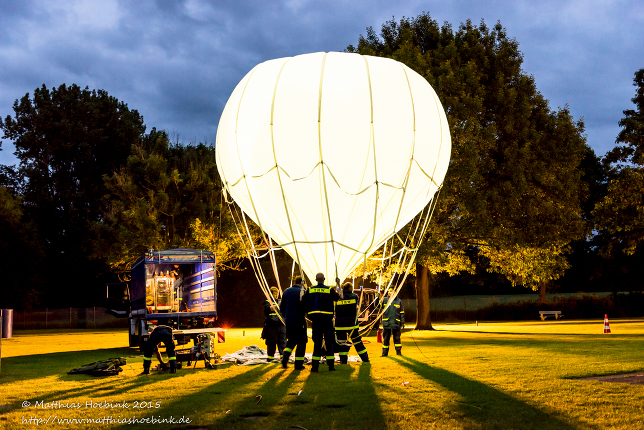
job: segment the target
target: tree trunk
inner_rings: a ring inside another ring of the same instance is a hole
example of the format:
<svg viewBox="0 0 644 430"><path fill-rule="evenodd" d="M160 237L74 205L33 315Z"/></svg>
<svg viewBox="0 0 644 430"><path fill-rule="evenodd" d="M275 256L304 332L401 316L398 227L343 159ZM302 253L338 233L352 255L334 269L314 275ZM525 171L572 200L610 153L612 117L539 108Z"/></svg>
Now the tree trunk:
<svg viewBox="0 0 644 430"><path fill-rule="evenodd" d="M427 268L417 263L416 266L416 280L415 284L417 304L417 319L416 330L434 330L431 323L430 310L430 299L429 282Z"/></svg>
<svg viewBox="0 0 644 430"><path fill-rule="evenodd" d="M539 286L539 303L541 304L545 304L546 302L546 283L541 283Z"/></svg>

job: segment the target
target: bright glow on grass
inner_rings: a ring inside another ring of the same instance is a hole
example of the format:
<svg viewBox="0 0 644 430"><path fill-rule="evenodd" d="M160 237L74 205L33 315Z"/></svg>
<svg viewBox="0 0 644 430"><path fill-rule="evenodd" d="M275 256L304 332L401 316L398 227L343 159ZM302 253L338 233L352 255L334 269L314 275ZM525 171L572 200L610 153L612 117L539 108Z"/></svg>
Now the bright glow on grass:
<svg viewBox="0 0 644 430"><path fill-rule="evenodd" d="M21 422L22 416L47 417L53 413L60 417L76 418L109 414L125 417L144 416L188 416L192 421L189 426L216 428L288 428L293 425L308 428L343 429L508 428L536 429L609 428L624 429L643 428L644 386L576 380L576 377L638 371L643 370L644 320L610 320L612 334L603 335L603 318L590 321L559 321L507 323L438 324L433 332L404 331L402 339L404 356L380 357L381 348L374 336L366 338L371 364L336 365L338 371L329 373L323 365L318 374L281 369L280 365L235 366L220 370L182 369L176 375L164 374L140 375L143 361L137 348L127 348L127 334L121 330L76 331L59 334L52 332L14 332L14 339L3 341L0 380L0 428L26 428ZM22 408L23 401L35 402L39 400L81 403L102 401L134 403L161 402L159 409L66 410ZM66 371L86 363L115 356L126 356L129 362L118 377L98 378L68 375ZM226 333L226 343L215 345L221 355L253 344L264 346L259 329L233 329ZM161 425L160 428L175 428L179 425ZM128 428L151 428L147 424ZM89 428L80 425L65 428Z"/></svg>

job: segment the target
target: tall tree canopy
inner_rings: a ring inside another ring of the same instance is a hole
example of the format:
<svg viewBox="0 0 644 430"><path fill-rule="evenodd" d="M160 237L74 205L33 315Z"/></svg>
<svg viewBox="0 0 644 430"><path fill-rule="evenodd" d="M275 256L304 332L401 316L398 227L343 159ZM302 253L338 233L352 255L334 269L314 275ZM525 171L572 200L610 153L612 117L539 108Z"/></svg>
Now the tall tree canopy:
<svg viewBox="0 0 644 430"><path fill-rule="evenodd" d="M221 183L216 169L214 148L203 144L191 145L172 144L165 132L154 129L140 142L134 146L126 164L110 176L105 176L107 209L102 220L94 225L100 238L95 247L95 256L106 259L111 268L125 275L129 273L130 265L149 249L168 249L180 247L213 250L217 255L219 268L236 267L244 253L236 238L228 209L222 198Z"/></svg>
<svg viewBox="0 0 644 430"><path fill-rule="evenodd" d="M607 255L614 255L615 251L631 255L635 253L637 249L644 241L644 68L635 72L634 83L637 92L632 100L636 108L623 111L624 116L619 123L621 129L616 140L616 146L605 155L605 163L613 164L612 179L605 197L597 203L594 213L598 229L606 239L604 250Z"/></svg>
<svg viewBox="0 0 644 430"><path fill-rule="evenodd" d="M579 164L588 150L583 134L583 121L574 121L566 107L551 112L547 102L537 90L533 77L521 70L523 58L516 40L508 37L500 22L490 29L483 21L477 27L469 20L455 32L447 22L441 27L426 12L417 17L385 22L379 36L369 27L365 38L361 36L357 47L349 46L346 51L370 55L390 57L404 63L427 79L437 93L446 111L452 137L452 153L450 165L426 240L419 253L417 270L451 273L473 272L479 263L489 271L501 273L514 283L543 289L545 298L545 283L562 275L567 266L565 255L569 241L582 237L583 229L580 214L580 194L583 189ZM428 309L421 309L419 301L419 328L429 328L431 322L423 323L424 314L428 318ZM420 273L418 296L428 295L427 284Z"/></svg>
<svg viewBox="0 0 644 430"><path fill-rule="evenodd" d="M140 113L101 90L82 89L76 85L63 85L49 90L45 85L34 91L32 99L28 93L13 105L14 117L8 116L0 122L4 137L13 140L19 164L14 180L19 183L18 190L22 197L24 216L34 223L45 252L44 264L38 267L51 278L54 273L67 273L66 277L58 276L55 280L47 281L52 293L48 299L50 307L60 294L54 294L54 289L79 293L87 288L104 269L100 262L90 262L89 255L94 239L91 224L101 218L103 209L102 198L106 191L102 175L110 174L124 164L132 146L140 140L146 130ZM89 295L68 294L73 300Z"/></svg>
<svg viewBox="0 0 644 430"><path fill-rule="evenodd" d="M42 284L42 279L39 272L33 268L42 264L43 253L37 237L35 226L24 217L21 205L20 197L15 197L5 186L0 186L0 280L0 308L13 308L22 309L29 308L37 302L38 289Z"/></svg>

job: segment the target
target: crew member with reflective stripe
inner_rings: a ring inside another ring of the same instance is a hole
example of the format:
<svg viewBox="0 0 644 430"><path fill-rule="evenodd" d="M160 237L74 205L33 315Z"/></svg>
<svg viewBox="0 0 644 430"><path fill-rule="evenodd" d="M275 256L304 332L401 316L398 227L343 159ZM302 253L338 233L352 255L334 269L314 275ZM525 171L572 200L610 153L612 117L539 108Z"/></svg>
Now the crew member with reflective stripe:
<svg viewBox="0 0 644 430"><path fill-rule="evenodd" d="M388 355L390 340L393 333L394 345L397 355L402 355L401 351L402 347L401 340L401 332L405 322L402 301L397 297L390 301L392 302L388 309L384 312L382 317L383 331L383 347L382 356L384 357ZM384 309L390 300L389 290L386 290L384 298L380 301L379 306Z"/></svg>
<svg viewBox="0 0 644 430"><path fill-rule="evenodd" d="M279 296L279 288L272 286L270 290L274 300L273 301L265 300L263 304L265 320L261 336L261 338L265 340L267 348L267 361L269 362L274 361L276 346L279 352L282 357L286 342L286 332L285 327L279 318L278 313L279 305L280 301Z"/></svg>
<svg viewBox="0 0 644 430"><path fill-rule="evenodd" d="M312 372L318 372L319 364L321 359L322 349L326 350L326 361L330 371L334 371L334 351L335 337L333 324L334 308L334 302L338 300L340 296L335 288L324 285L325 276L321 273L316 274L317 285L310 288L308 292L309 299L308 312L308 317L312 323L312 338L314 345L312 360Z"/></svg>
<svg viewBox="0 0 644 430"><path fill-rule="evenodd" d="M335 322L336 346L339 353L341 364L347 364L349 351L352 343L363 362L369 362L368 354L359 333L359 327L357 321L358 311L358 296L353 293L353 286L350 282L343 285L343 293L341 299L336 302L335 309Z"/></svg>
<svg viewBox="0 0 644 430"><path fill-rule="evenodd" d="M158 349L158 345L162 342L165 346L169 361L170 373L176 373L176 360L175 347L172 332L172 328L164 325L159 325L153 329L144 347L144 352L143 373L141 374L149 375L153 352L160 363L162 368L165 369L169 366L164 362Z"/></svg>
<svg viewBox="0 0 644 430"><path fill-rule="evenodd" d="M295 280L294 285L284 291L280 305L280 310L286 325L286 336L287 340L282 357L281 363L283 368L287 368L288 362L293 349L295 349L295 370L302 370L304 367L304 360L306 344L308 340L306 329L306 312L308 308L308 296L305 292L302 285L302 278L298 276Z"/></svg>

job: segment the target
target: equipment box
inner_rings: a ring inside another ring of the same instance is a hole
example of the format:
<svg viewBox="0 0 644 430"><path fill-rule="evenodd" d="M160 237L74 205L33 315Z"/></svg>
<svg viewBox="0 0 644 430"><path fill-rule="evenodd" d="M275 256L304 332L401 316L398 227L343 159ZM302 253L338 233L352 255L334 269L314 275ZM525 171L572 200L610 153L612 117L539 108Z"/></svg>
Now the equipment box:
<svg viewBox="0 0 644 430"><path fill-rule="evenodd" d="M216 258L214 253L206 251L187 249L173 249L162 251L150 251L132 264L130 284L108 284L107 293L106 312L116 316L129 318L129 346L141 345L144 340L154 325L167 325L176 329L186 329L212 327L217 316L216 308Z"/></svg>

